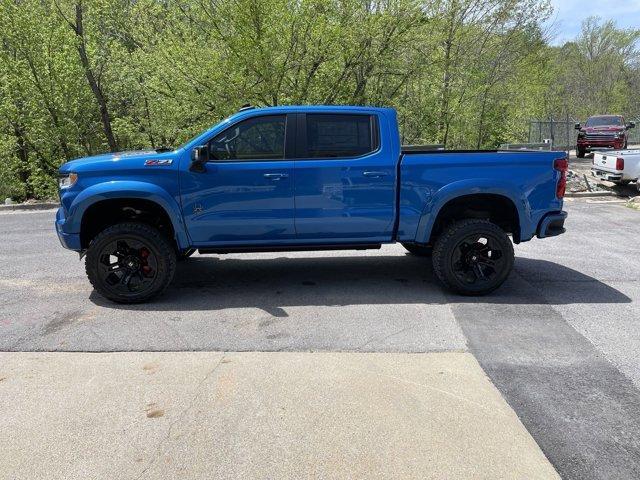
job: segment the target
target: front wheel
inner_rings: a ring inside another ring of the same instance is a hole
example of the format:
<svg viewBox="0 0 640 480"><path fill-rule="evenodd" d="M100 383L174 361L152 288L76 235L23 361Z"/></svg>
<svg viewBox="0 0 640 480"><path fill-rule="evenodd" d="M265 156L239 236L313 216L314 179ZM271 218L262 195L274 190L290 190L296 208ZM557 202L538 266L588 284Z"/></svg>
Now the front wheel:
<svg viewBox="0 0 640 480"><path fill-rule="evenodd" d="M127 222L114 225L105 229L94 238L87 251L85 267L88 278L96 291L104 297L117 303L139 303L147 301L163 292L171 282L176 268L176 251L162 233L153 227L142 223Z"/></svg>
<svg viewBox="0 0 640 480"><path fill-rule="evenodd" d="M578 148L576 151L576 157L579 158L584 158L586 154L586 151L587 150Z"/></svg>
<svg viewBox="0 0 640 480"><path fill-rule="evenodd" d="M489 221L476 219L468 219L453 223L443 231L435 243L433 251L433 265L435 274L446 287L462 295L474 296L487 294L496 289L506 280L513 266L514 260L514 250L510 239L502 229Z"/></svg>

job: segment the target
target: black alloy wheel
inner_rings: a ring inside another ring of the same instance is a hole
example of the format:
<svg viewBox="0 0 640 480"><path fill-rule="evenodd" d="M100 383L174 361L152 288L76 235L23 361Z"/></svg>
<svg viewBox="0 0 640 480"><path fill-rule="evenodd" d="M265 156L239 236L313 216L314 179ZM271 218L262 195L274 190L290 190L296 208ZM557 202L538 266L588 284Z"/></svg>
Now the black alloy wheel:
<svg viewBox="0 0 640 480"><path fill-rule="evenodd" d="M122 223L107 228L92 241L87 253L86 262L86 270L90 281L98 293L111 300L122 303L138 303L146 301L162 292L169 284L175 271L176 254L166 238L156 229L146 224L134 223Z"/></svg>
<svg viewBox="0 0 640 480"><path fill-rule="evenodd" d="M486 220L469 219L454 223L442 233L436 242L433 254L434 271L445 286L463 295L483 295L496 289L506 280L512 268L514 260L513 245L504 231L496 225Z"/></svg>
<svg viewBox="0 0 640 480"><path fill-rule="evenodd" d="M98 268L106 286L115 293L120 295L137 294L143 294L151 288L157 277L157 259L146 244L133 237L125 237L110 242L101 249Z"/></svg>

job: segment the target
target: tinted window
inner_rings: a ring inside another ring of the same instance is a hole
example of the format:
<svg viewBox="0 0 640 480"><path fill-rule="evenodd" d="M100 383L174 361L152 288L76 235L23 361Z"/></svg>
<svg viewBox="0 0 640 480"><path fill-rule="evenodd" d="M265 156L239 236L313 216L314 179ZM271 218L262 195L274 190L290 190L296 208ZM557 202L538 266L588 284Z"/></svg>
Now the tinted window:
<svg viewBox="0 0 640 480"><path fill-rule="evenodd" d="M586 125L587 127L606 126L622 126L623 124L622 118L617 116L603 116L599 117L592 117L587 120Z"/></svg>
<svg viewBox="0 0 640 480"><path fill-rule="evenodd" d="M276 116L263 116L250 118L228 128L211 140L209 144L210 156L211 160L240 160L263 159L284 159L284 151L286 118L283 114Z"/></svg>
<svg viewBox="0 0 640 480"><path fill-rule="evenodd" d="M377 149L377 143L372 126L372 117L368 115L316 114L307 114L307 154L309 158L336 157L350 157L364 155Z"/></svg>

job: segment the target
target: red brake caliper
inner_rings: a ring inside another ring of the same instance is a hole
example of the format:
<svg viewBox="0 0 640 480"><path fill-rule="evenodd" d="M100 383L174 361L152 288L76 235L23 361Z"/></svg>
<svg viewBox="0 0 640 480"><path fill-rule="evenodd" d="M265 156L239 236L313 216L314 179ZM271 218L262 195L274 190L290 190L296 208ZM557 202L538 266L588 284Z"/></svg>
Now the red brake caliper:
<svg viewBox="0 0 640 480"><path fill-rule="evenodd" d="M141 268L143 273L146 277L150 275L152 270L151 268L147 263L147 259L151 253L144 247L139 250L142 266Z"/></svg>

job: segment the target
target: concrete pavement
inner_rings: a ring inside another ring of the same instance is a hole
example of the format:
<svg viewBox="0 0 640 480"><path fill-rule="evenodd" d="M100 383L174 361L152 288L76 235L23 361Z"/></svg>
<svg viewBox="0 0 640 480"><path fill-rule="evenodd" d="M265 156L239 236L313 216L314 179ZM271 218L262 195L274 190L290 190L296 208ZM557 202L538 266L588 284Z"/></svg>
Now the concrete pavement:
<svg viewBox="0 0 640 480"><path fill-rule="evenodd" d="M175 478L206 479L271 478L275 479L326 478L411 479L558 479L557 473L470 353L392 354L319 353L128 353L101 354L73 353L0 353L0 432L0 479L158 479Z"/></svg>

